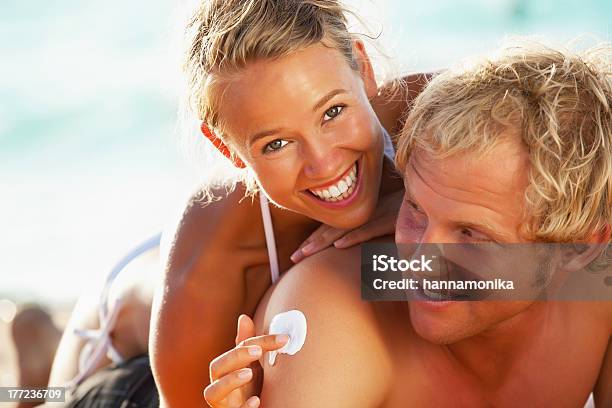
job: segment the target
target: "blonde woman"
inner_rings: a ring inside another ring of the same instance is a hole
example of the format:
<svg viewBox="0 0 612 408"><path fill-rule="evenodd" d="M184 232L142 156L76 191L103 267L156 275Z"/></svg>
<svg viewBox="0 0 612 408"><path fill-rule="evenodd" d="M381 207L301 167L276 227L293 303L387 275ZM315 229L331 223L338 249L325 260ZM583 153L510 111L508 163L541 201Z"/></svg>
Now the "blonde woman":
<svg viewBox="0 0 612 408"><path fill-rule="evenodd" d="M202 123L202 135L246 174L243 184L213 192L222 199L206 201L197 196L189 202L179 225L153 305L150 344L151 364L163 404L179 407L200 406L205 403L202 391L208 382L208 365L213 358L234 344L235 322L240 314L252 314L269 285L295 262L327 246L347 247L372 237L392 233L404 188L390 161L393 149L389 134L399 129L402 112L424 83L424 76L409 78L408 86L395 93L379 89L364 44L347 31L346 9L335 0L228 0L203 1L188 27L192 34L185 67L191 84L189 98L195 114ZM131 365L140 373L146 366L146 358L136 358L118 366L129 378ZM119 391L112 396L116 402L128 400ZM123 355L128 358L139 354L136 346ZM104 376L118 375L117 369L104 371ZM82 404L88 391L80 391ZM120 343L113 347L121 352Z"/></svg>

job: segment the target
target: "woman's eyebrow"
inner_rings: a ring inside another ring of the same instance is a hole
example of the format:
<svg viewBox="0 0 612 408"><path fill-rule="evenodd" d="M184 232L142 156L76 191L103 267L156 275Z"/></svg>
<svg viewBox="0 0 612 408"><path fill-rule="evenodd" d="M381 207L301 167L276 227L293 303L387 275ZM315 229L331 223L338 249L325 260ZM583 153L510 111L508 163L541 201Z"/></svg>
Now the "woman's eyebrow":
<svg viewBox="0 0 612 408"><path fill-rule="evenodd" d="M315 112L317 111L323 106L331 99L335 96L339 94L348 93L348 91L344 89L334 89L325 95L321 98L319 100L313 107L312 111Z"/></svg>
<svg viewBox="0 0 612 408"><path fill-rule="evenodd" d="M337 95L342 94L348 93L348 90L338 88L331 91L322 97L313 107L312 111L315 112L323 106L330 100ZM275 129L267 130L259 132L255 134L249 138L249 145L252 145L259 139L273 135L282 131L282 128L277 128Z"/></svg>
<svg viewBox="0 0 612 408"><path fill-rule="evenodd" d="M249 146L251 146L259 139L273 135L282 131L282 128L274 128L276 129L267 130L259 132L249 138Z"/></svg>

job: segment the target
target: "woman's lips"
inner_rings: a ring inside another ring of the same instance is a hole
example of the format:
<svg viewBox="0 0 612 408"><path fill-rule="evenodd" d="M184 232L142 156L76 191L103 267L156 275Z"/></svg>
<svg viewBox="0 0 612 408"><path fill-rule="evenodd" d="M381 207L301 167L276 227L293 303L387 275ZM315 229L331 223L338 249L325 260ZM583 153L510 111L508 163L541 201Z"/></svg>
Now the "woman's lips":
<svg viewBox="0 0 612 408"><path fill-rule="evenodd" d="M363 172L360 158L351 165L347 171L334 182L326 184L324 188L321 187L305 190L305 195L318 204L328 208L336 209L345 207L351 204L355 199L361 189Z"/></svg>
<svg viewBox="0 0 612 408"><path fill-rule="evenodd" d="M309 189L308 191L323 201L334 202L340 201L350 196L356 186L357 176L357 162L354 162L348 170L347 170L339 177L334 181L319 187Z"/></svg>

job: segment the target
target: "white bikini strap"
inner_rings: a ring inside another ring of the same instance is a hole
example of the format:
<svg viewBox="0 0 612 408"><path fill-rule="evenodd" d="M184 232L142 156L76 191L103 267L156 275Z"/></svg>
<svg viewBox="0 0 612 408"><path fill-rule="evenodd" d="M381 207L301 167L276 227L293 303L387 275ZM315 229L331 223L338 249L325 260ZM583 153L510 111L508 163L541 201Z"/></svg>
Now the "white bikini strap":
<svg viewBox="0 0 612 408"><path fill-rule="evenodd" d="M395 148L394 148L392 140L388 132L383 128L382 131L383 131L384 147L384 153L389 159L394 160L395 152Z"/></svg>
<svg viewBox="0 0 612 408"><path fill-rule="evenodd" d="M273 284L277 282L279 278L279 269L277 253L274 232L268 200L264 194L260 192L259 196L260 198L260 204L263 222L267 248L268 252L271 276L272 282Z"/></svg>

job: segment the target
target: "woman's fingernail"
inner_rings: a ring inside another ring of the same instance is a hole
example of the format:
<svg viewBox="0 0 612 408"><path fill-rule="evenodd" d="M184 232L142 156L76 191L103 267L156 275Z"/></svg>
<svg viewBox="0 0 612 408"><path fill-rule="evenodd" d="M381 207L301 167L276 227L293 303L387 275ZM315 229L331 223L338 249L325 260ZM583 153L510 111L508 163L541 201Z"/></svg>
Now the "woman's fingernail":
<svg viewBox="0 0 612 408"><path fill-rule="evenodd" d="M262 348L259 346L249 346L247 349L249 355L258 357L261 356L262 352Z"/></svg>
<svg viewBox="0 0 612 408"><path fill-rule="evenodd" d="M343 246L347 241L347 239L343 237L339 239L334 242L334 246L338 248Z"/></svg>
<svg viewBox="0 0 612 408"><path fill-rule="evenodd" d="M260 401L258 397L254 396L247 400L247 406L253 408L259 407L260 403Z"/></svg>
<svg viewBox="0 0 612 408"><path fill-rule="evenodd" d="M275 340L277 344L284 344L288 342L290 338L289 337L287 334L279 334L281 335L277 335Z"/></svg>
<svg viewBox="0 0 612 408"><path fill-rule="evenodd" d="M315 245L314 243L310 243L305 246L301 248L301 250L302 254L307 255L314 249Z"/></svg>
<svg viewBox="0 0 612 408"><path fill-rule="evenodd" d="M252 370L249 368L245 368L238 371L238 376L239 378L244 380L249 379L252 377Z"/></svg>
<svg viewBox="0 0 612 408"><path fill-rule="evenodd" d="M301 258L302 253L301 249L297 249L290 257L291 261L295 263L299 261Z"/></svg>

